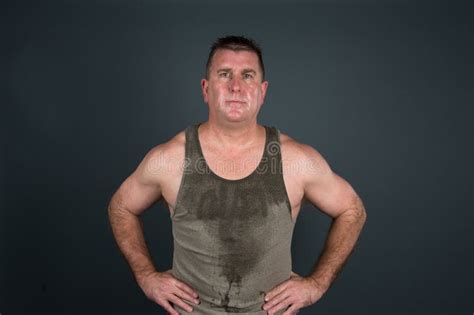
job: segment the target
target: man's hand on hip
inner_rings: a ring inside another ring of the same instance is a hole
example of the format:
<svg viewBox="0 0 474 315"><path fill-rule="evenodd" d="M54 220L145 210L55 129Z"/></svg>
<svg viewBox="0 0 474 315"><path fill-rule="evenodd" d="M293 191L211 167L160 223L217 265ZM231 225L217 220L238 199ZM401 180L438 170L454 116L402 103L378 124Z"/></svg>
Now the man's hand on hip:
<svg viewBox="0 0 474 315"><path fill-rule="evenodd" d="M170 302L180 307L188 312L192 312L193 308L183 301L186 300L197 305L200 303L198 295L190 286L172 276L171 270L163 272L155 272L141 278L138 282L139 285L147 297L151 300L160 305L171 315L180 315L173 307Z"/></svg>
<svg viewBox="0 0 474 315"><path fill-rule="evenodd" d="M270 315L276 314L279 310L287 310L281 315L292 315L297 313L299 309L306 307L313 304L321 298L325 291L319 287L314 279L310 277L302 277L292 271L291 277L274 288L265 295L265 303L262 308Z"/></svg>

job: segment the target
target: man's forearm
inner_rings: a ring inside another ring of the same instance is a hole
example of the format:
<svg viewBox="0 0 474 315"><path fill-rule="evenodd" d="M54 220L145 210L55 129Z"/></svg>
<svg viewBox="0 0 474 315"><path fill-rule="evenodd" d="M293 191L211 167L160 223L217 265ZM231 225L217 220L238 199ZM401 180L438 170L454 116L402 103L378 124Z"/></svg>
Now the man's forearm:
<svg viewBox="0 0 474 315"><path fill-rule="evenodd" d="M325 292L331 285L343 267L351 253L355 245L366 219L366 213L361 201L356 208L346 211L338 217L333 220L332 224L327 237L324 248L310 276L316 281L318 287Z"/></svg>
<svg viewBox="0 0 474 315"><path fill-rule="evenodd" d="M139 217L122 208L112 200L109 205L108 210L109 218L115 239L123 255L127 261L138 283L144 276L156 271L144 238L142 224Z"/></svg>

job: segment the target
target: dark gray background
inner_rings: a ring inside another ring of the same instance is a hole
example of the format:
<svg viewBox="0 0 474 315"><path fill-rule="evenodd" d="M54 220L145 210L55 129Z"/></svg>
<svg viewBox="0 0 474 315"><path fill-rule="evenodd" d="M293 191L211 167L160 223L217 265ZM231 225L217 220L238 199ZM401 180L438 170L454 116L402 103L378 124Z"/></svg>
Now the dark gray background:
<svg viewBox="0 0 474 315"><path fill-rule="evenodd" d="M463 3L346 1L328 2L207 2L105 1L62 1L2 2L1 115L2 127L0 241L0 314L5 315L26 312L94 313L117 312L165 314L163 310L144 296L115 245L105 210L112 194L152 147L167 140L188 125L207 119L207 106L202 100L199 84L210 44L217 36L240 33L254 38L262 44L270 86L258 122L277 127L297 140L314 146L328 161L334 170L352 184L365 203L369 218L356 249L339 278L319 302L299 314L473 314L473 193L472 170L473 9ZM294 271L306 276L319 255L331 220L307 204L298 218L293 239ZM168 210L160 202L143 215L147 241L159 271L171 268L172 236Z"/></svg>

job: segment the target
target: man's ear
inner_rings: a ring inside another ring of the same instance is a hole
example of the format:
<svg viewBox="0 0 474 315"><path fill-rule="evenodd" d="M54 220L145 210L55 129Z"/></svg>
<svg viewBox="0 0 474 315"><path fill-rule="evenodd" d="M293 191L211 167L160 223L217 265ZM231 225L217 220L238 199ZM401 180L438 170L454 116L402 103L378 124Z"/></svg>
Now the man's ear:
<svg viewBox="0 0 474 315"><path fill-rule="evenodd" d="M207 103L208 101L208 83L207 79L203 78L201 81L201 88L204 101L205 102Z"/></svg>

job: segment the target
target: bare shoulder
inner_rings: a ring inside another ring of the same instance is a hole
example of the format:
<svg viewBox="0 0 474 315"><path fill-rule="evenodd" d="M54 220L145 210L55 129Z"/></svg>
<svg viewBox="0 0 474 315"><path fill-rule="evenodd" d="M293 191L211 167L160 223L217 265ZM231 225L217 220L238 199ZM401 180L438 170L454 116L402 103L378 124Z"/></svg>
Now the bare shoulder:
<svg viewBox="0 0 474 315"><path fill-rule="evenodd" d="M179 156L184 153L185 145L185 135L183 130L169 140L156 146L151 149L149 153L153 161L157 161L161 163L168 163L174 158ZM159 159L161 158L168 158L166 159Z"/></svg>
<svg viewBox="0 0 474 315"><path fill-rule="evenodd" d="M331 172L329 165L325 159L319 151L310 145L299 142L286 134L280 132L280 143L283 163L286 164L288 170L291 170L291 173L303 177L310 177L314 178L314 175L319 175L326 174Z"/></svg>
<svg viewBox="0 0 474 315"><path fill-rule="evenodd" d="M133 173L126 178L112 198L111 202L119 207L126 209L136 215L140 214L151 206L151 205L162 197L169 195L169 185L168 180L175 172L179 172L179 163L184 160L184 133L179 133L167 142L155 146L148 151Z"/></svg>
<svg viewBox="0 0 474 315"><path fill-rule="evenodd" d="M185 148L185 134L183 130L167 141L155 146L148 151L139 167L143 175L151 180L156 181L167 180L170 176L174 176L182 170L184 160Z"/></svg>

